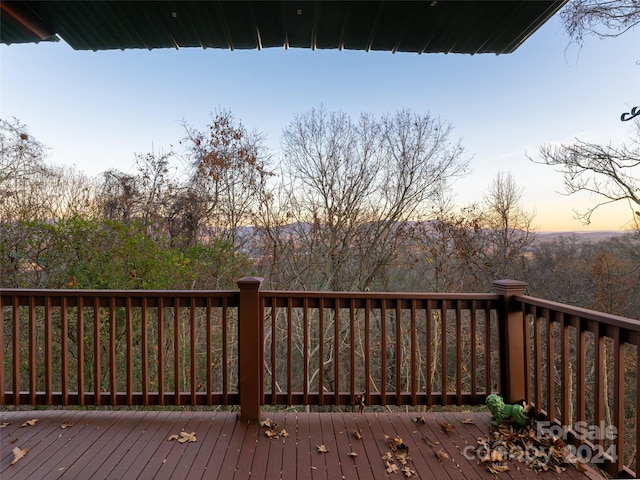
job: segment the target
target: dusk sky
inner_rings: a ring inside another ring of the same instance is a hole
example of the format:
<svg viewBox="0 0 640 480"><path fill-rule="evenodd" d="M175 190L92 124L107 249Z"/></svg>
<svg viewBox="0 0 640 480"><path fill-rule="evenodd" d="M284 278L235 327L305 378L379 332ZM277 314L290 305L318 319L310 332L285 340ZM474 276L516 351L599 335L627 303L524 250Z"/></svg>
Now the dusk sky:
<svg viewBox="0 0 640 480"><path fill-rule="evenodd" d="M100 51L73 51L65 42L0 46L0 115L5 119L17 117L35 138L50 148L48 159L51 163L72 165L92 176L112 168L133 173L136 154L180 149L179 141L184 135L183 120L202 130L217 111L228 110L250 130L264 131L277 161L281 130L297 115L323 105L329 111L340 110L356 118L362 111L380 115L406 108L445 119L454 126L454 137L462 140L472 173L454 184L455 200L460 207L482 200L488 184L500 171L511 172L524 191L524 209L537 212L533 225L540 231L619 230L632 218L628 204L619 204L595 214L589 227L574 219L573 209L581 210L593 200L586 196L563 196L563 177L552 168L530 162L526 155L536 156L540 144L570 142L576 139L617 146L629 142L635 124L620 121L620 115L640 103L640 29L609 39L588 38L582 48L571 44L557 17L548 22L511 55L422 54L270 48L260 51L232 51L207 49Z"/></svg>

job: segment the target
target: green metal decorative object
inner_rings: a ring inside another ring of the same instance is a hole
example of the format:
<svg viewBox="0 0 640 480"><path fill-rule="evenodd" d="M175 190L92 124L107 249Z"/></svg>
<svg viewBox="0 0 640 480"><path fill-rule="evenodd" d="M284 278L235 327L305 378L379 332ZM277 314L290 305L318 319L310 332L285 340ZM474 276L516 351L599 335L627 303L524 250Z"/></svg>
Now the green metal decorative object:
<svg viewBox="0 0 640 480"><path fill-rule="evenodd" d="M510 417L518 426L524 426L528 422L529 418L523 405L517 404L511 405L505 404L503 398L496 394L490 394L486 400L486 404L492 415L492 425L497 426Z"/></svg>

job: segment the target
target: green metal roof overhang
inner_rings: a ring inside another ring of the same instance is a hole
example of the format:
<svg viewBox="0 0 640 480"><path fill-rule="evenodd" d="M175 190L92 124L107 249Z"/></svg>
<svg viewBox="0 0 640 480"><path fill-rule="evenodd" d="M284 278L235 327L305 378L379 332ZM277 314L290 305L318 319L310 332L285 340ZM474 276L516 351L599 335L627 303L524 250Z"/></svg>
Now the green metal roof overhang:
<svg viewBox="0 0 640 480"><path fill-rule="evenodd" d="M0 42L7 44L36 42L61 39L77 50L142 49L194 47L234 49L257 49L273 47L431 53L511 53L563 6L566 1L482 1L429 0L425 1L1 1Z"/></svg>

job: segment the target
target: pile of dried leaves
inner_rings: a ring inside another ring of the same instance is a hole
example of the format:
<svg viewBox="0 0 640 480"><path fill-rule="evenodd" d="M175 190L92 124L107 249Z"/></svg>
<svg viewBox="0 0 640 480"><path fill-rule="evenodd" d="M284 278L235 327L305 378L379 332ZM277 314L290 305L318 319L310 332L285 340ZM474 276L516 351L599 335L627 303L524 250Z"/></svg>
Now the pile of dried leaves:
<svg viewBox="0 0 640 480"><path fill-rule="evenodd" d="M490 472L495 473L509 471L509 466L504 462L508 460L515 461L525 464L528 469L539 471L546 471L550 470L559 473L565 471L568 464L566 460L567 452L562 441L543 432L537 432L535 427L530 424L522 427L511 424L502 424L494 428L488 436L478 438L475 453L480 463L485 465Z"/></svg>
<svg viewBox="0 0 640 480"><path fill-rule="evenodd" d="M267 418L266 420L260 422L260 427L266 428L265 435L270 438L285 438L289 436L288 432L284 428L280 429L277 423L273 422L271 419Z"/></svg>
<svg viewBox="0 0 640 480"><path fill-rule="evenodd" d="M385 435L385 440L391 451L386 452L382 459L385 463L386 471L388 473L397 473L399 470L407 478L415 476L416 472L410 468L409 462L412 460L408 453L409 449L402 438L398 436L392 437ZM402 467L398 467L396 462L400 463Z"/></svg>

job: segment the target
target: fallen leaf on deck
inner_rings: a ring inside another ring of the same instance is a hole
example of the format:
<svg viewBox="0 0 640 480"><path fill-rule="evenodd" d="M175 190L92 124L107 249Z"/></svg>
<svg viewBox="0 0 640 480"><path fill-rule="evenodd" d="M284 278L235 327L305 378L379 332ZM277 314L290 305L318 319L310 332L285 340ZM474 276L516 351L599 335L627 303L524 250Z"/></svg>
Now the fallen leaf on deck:
<svg viewBox="0 0 640 480"><path fill-rule="evenodd" d="M272 420L268 418L260 422L260 426L268 428L269 429L265 431L265 435L270 438L278 438L282 437L285 438L289 436L288 432L283 428L278 432L278 424L272 421Z"/></svg>
<svg viewBox="0 0 640 480"><path fill-rule="evenodd" d="M178 440L180 438L177 434L173 434L169 436L167 440L169 441Z"/></svg>
<svg viewBox="0 0 640 480"><path fill-rule="evenodd" d="M425 424L425 420L423 416L422 415L418 415L415 420L416 423L421 424Z"/></svg>
<svg viewBox="0 0 640 480"><path fill-rule="evenodd" d="M393 460L393 456L392 456L391 452L386 452L386 454L382 457L381 458L385 461L391 461Z"/></svg>
<svg viewBox="0 0 640 480"><path fill-rule="evenodd" d="M14 455L14 458L10 465L14 464L28 453L28 449L20 449L19 447L15 447L12 451Z"/></svg>
<svg viewBox="0 0 640 480"><path fill-rule="evenodd" d="M265 435L270 438L285 438L289 436L289 433L283 427L280 431L276 430L278 429L278 425L275 423L271 422L270 424L266 424L264 425L270 427L265 431Z"/></svg>
<svg viewBox="0 0 640 480"><path fill-rule="evenodd" d="M439 461L441 461L441 462L445 459L449 459L450 457L444 450L440 449L436 450L434 452Z"/></svg>
<svg viewBox="0 0 640 480"><path fill-rule="evenodd" d="M509 467L506 465L494 464L492 464L487 467L490 472L495 474L498 473L509 471Z"/></svg>
<svg viewBox="0 0 640 480"><path fill-rule="evenodd" d="M317 445L317 452L321 453L325 453L329 452L328 448L324 445Z"/></svg>
<svg viewBox="0 0 640 480"><path fill-rule="evenodd" d="M399 469L397 465L394 463L386 462L387 467L386 471L389 473L397 473Z"/></svg>
<svg viewBox="0 0 640 480"><path fill-rule="evenodd" d="M360 432L361 431L355 430L352 432L354 437L358 439L362 439L362 436Z"/></svg>
<svg viewBox="0 0 640 480"><path fill-rule="evenodd" d="M462 422L464 424L474 424L474 421L469 417L465 416Z"/></svg>
<svg viewBox="0 0 640 480"><path fill-rule="evenodd" d="M396 459L404 466L406 466L409 460L411 459L406 451L401 452L396 454Z"/></svg>
<svg viewBox="0 0 640 480"><path fill-rule="evenodd" d="M33 419L26 421L22 424L21 423L21 427L33 426L39 422L39 420L34 418L35 419Z"/></svg>
<svg viewBox="0 0 640 480"><path fill-rule="evenodd" d="M72 427L74 425L73 422L69 421L68 421L64 423L59 427L62 429L64 429Z"/></svg>
<svg viewBox="0 0 640 480"><path fill-rule="evenodd" d="M355 452L349 452L347 455L352 458L355 458L359 455Z"/></svg>
<svg viewBox="0 0 640 480"><path fill-rule="evenodd" d="M271 419L269 418L268 418L263 421L260 422L260 427L265 427L272 428L273 423ZM277 429L277 426L276 427Z"/></svg>
<svg viewBox="0 0 640 480"><path fill-rule="evenodd" d="M501 462L505 459L504 458L502 451L498 450L492 450L489 456L489 461L492 462Z"/></svg>
<svg viewBox="0 0 640 480"><path fill-rule="evenodd" d="M440 422L440 425L443 431L448 433L449 432L453 431L455 429L455 425L448 422Z"/></svg>
<svg viewBox="0 0 640 480"><path fill-rule="evenodd" d="M406 467L402 469L402 474L403 472L404 476L408 478L413 476L416 475L416 472L408 467Z"/></svg>
<svg viewBox="0 0 640 480"><path fill-rule="evenodd" d="M2 422L4 423L0 423L0 428L3 428L8 426L9 424L10 426L10 422Z"/></svg>
<svg viewBox="0 0 640 480"><path fill-rule="evenodd" d="M184 431L180 433L180 437L182 437L178 439L179 444L180 443L195 442L197 441L195 434L195 432L188 433Z"/></svg>
<svg viewBox="0 0 640 480"><path fill-rule="evenodd" d="M385 435L385 439L387 442L392 451L403 450L408 451L408 447L404 442L402 438L398 436L394 437L392 437Z"/></svg>

